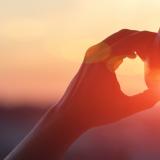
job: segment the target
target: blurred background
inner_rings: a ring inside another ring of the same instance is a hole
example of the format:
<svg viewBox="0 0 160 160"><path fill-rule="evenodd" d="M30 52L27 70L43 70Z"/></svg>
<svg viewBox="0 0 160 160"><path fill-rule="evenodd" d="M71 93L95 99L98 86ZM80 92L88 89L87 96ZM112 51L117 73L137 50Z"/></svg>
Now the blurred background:
<svg viewBox="0 0 160 160"><path fill-rule="evenodd" d="M10 152L35 124L47 109L54 104L60 99L69 83L77 71L84 57L87 48L101 41L111 34L123 28L141 30L158 31L160 10L159 11L160 1L156 0L98 0L30 0L25 1L19 0L6 0L0 2L0 103L0 159ZM91 130L74 143L66 155L66 159L81 159L85 160L92 159L104 159L109 158L114 160L119 159L125 160L132 159L140 160L145 159L158 160L160 156L159 134L160 130L159 124L160 120L159 107L158 103L153 109L140 113L115 124L101 127ZM138 57L134 60L126 59L116 73L122 89L127 95L133 95L142 91L146 88L143 76L143 63Z"/></svg>

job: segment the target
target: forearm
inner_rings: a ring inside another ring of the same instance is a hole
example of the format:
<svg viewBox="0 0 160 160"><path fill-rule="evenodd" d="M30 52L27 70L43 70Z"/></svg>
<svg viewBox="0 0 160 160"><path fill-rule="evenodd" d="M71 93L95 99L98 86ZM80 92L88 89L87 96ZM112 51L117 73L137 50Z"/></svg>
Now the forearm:
<svg viewBox="0 0 160 160"><path fill-rule="evenodd" d="M30 133L5 159L6 160L36 160L34 159L43 160L50 160L55 160L60 159L63 154L68 148L85 130L80 125L76 124L75 120L72 119L63 114L59 113L59 111L53 112L51 108L41 120L39 123Z"/></svg>

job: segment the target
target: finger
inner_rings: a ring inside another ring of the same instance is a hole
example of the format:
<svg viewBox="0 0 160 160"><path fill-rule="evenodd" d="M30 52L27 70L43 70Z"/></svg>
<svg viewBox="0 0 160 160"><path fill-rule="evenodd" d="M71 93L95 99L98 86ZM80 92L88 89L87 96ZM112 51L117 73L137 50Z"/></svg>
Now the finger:
<svg viewBox="0 0 160 160"><path fill-rule="evenodd" d="M121 64L122 64L124 58L128 57L133 59L134 58L136 57L136 53L133 51L125 47L125 48L122 46L125 45L123 44L128 45L125 43L128 38L129 37L130 37L140 32L135 30L130 30L124 29L112 35L108 38L107 38L105 42L109 44L110 44L111 48L110 50L111 54L109 58L107 59L106 64L107 68L112 72L116 72L115 71L120 65ZM121 50L123 49L125 49L126 50Z"/></svg>
<svg viewBox="0 0 160 160"><path fill-rule="evenodd" d="M125 29L121 30L120 31L115 33L98 44L93 46L87 50L85 58L85 62L88 63L95 63L100 62L106 59L110 56L112 56L111 53L112 55L112 50L111 46L115 43L126 37L130 34L132 34L136 32L137 32L137 31Z"/></svg>
<svg viewBox="0 0 160 160"><path fill-rule="evenodd" d="M114 54L121 55L125 54L129 55L135 51L137 51L137 54L144 60L148 53L147 52L148 48L154 40L156 36L157 33L145 31L140 31L142 32L136 32L125 37L125 39L121 39L123 40L116 42L118 43L114 43L112 47L112 51Z"/></svg>
<svg viewBox="0 0 160 160"><path fill-rule="evenodd" d="M149 59L152 63L152 59L154 59L153 63L154 63L159 64L159 60L160 46L160 33L157 33L155 36L155 38L151 44L149 45L148 50L148 54L146 58L148 60ZM156 55L157 59L155 57ZM152 64L154 65L156 64Z"/></svg>
<svg viewBox="0 0 160 160"><path fill-rule="evenodd" d="M117 42L122 39L126 38L126 36L127 36L134 33L139 32L135 30L123 29L113 34L101 42L104 42L108 44L108 45L112 45L113 43Z"/></svg>
<svg viewBox="0 0 160 160"><path fill-rule="evenodd" d="M157 90L151 90L149 89L147 90L142 93L138 94L134 96L128 97L127 95L125 106L125 114L130 115L138 112L143 111L152 107L160 100L160 92Z"/></svg>
<svg viewBox="0 0 160 160"><path fill-rule="evenodd" d="M115 71L123 62L124 58L128 57L129 58L133 59L136 58L137 54L136 52L133 52L128 54L116 55L116 54L110 57L106 60L106 65L111 72L115 72Z"/></svg>
<svg viewBox="0 0 160 160"><path fill-rule="evenodd" d="M112 57L106 61L106 66L110 72L115 72L115 71L123 62L123 58L124 60L125 56L114 56Z"/></svg>
<svg viewBox="0 0 160 160"><path fill-rule="evenodd" d="M156 33L152 32L145 31L141 31L141 32L136 31L129 34L120 40L113 43L111 48L112 48L111 52L112 54L110 59L108 59L106 64L109 70L113 72L116 70L123 61L124 58L126 57L131 58L135 58L137 53L143 60L145 60L147 56L148 58L149 51L148 47L151 46L151 45L155 39L156 35Z"/></svg>

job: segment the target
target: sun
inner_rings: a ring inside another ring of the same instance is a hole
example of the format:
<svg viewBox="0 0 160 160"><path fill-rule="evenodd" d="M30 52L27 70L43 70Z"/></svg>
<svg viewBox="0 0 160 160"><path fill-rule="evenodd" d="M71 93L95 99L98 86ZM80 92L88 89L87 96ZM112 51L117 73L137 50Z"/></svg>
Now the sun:
<svg viewBox="0 0 160 160"><path fill-rule="evenodd" d="M134 95L138 93L142 92L146 89L147 89L146 83L144 77L144 62L138 57L137 57L134 59L125 58L123 62L120 66L116 71L116 75L118 80L120 84L121 89L125 94L130 95Z"/></svg>

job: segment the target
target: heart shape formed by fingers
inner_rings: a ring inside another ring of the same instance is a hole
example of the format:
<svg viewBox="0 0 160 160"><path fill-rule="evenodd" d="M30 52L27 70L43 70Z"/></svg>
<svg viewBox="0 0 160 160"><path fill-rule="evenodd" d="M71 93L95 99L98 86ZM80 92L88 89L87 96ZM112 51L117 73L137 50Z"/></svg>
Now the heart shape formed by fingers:
<svg viewBox="0 0 160 160"><path fill-rule="evenodd" d="M74 122L78 122L79 126L83 126L87 129L93 127L114 122L121 119L138 112L142 111L151 107L157 102L160 98L155 90L147 89L144 92L131 96L126 95L122 90L116 75L115 71L123 61L124 57L135 58L137 54L143 61L143 62L148 63L147 58L152 55L148 53L148 49L155 38L155 33L143 31L144 32L129 30L122 30L112 35L96 45L95 45L87 50L84 60L78 72L72 81L65 94L63 101L66 105L62 109L62 113L67 112L67 120L70 116ZM139 67L135 64L137 68L138 71ZM139 84L139 80L138 78L137 84ZM132 87L134 88L134 84ZM126 71L123 72L126 73Z"/></svg>

